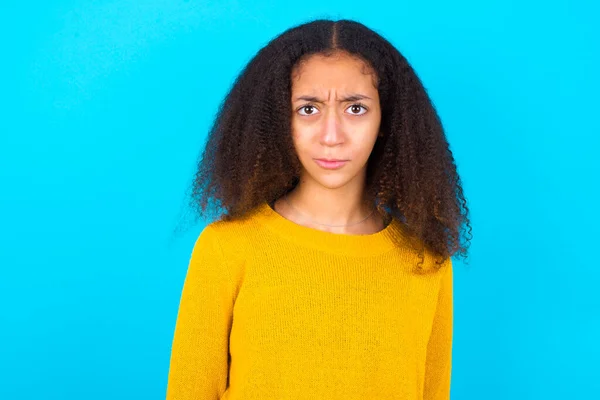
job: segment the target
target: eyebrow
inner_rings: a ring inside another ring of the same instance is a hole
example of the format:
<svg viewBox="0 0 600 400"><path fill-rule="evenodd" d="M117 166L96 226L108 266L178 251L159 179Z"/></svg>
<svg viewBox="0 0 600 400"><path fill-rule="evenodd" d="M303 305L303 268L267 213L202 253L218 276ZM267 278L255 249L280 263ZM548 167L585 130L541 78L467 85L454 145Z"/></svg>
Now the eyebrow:
<svg viewBox="0 0 600 400"><path fill-rule="evenodd" d="M371 98L365 95L361 94L352 94L337 101L340 102L347 102L356 101L364 99L368 99L370 100ZM299 96L293 101L298 101L303 100L311 102L322 103L324 103L324 101L317 97L313 96Z"/></svg>

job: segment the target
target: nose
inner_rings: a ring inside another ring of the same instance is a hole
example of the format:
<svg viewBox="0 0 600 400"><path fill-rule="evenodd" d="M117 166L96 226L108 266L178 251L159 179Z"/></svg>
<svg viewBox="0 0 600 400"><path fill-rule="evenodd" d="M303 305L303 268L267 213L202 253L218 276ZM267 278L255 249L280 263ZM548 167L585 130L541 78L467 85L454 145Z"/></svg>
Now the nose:
<svg viewBox="0 0 600 400"><path fill-rule="evenodd" d="M324 120L321 137L321 144L329 146L334 146L342 143L344 139L342 127L340 118L337 111L333 108L329 108L325 115Z"/></svg>

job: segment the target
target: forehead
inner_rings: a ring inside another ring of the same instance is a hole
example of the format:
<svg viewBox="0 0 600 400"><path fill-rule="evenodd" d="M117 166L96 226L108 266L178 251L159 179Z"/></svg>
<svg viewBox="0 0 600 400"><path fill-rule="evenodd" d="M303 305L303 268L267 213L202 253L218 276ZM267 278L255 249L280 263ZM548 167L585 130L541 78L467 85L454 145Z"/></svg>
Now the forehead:
<svg viewBox="0 0 600 400"><path fill-rule="evenodd" d="M356 57L352 57L343 53L327 57L320 55L314 55L307 59L302 61L292 70L292 91L310 91L329 90L333 89L341 91L358 91L367 92L372 94L377 91L376 84L376 77L374 71L363 61Z"/></svg>

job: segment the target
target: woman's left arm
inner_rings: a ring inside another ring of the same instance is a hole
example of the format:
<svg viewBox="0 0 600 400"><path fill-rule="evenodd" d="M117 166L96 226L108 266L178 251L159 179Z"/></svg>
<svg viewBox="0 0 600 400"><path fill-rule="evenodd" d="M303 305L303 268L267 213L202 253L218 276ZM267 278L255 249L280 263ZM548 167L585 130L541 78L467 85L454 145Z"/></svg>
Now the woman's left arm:
<svg viewBox="0 0 600 400"><path fill-rule="evenodd" d="M437 304L432 329L428 343L423 398L425 400L446 400L450 399L450 390L452 355L453 317L453 277L452 262L449 258L444 270L440 271L443 275L441 277Z"/></svg>

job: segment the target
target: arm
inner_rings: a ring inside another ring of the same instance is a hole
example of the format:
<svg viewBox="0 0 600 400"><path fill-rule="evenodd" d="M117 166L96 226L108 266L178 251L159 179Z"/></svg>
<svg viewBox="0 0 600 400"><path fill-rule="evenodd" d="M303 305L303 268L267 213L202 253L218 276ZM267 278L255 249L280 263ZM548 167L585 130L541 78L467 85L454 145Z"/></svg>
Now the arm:
<svg viewBox="0 0 600 400"><path fill-rule="evenodd" d="M217 400L226 389L228 377L229 335L232 320L233 298L232 284L222 252L216 237L216 231L209 225L201 233L194 246L183 286L172 344L166 396L167 400Z"/></svg>
<svg viewBox="0 0 600 400"><path fill-rule="evenodd" d="M452 358L453 311L453 275L451 258L446 263L448 264L445 270L439 271L443 274L441 278L437 305L427 349L427 356L425 373L424 392L423 400L446 400L450 399L451 366Z"/></svg>

